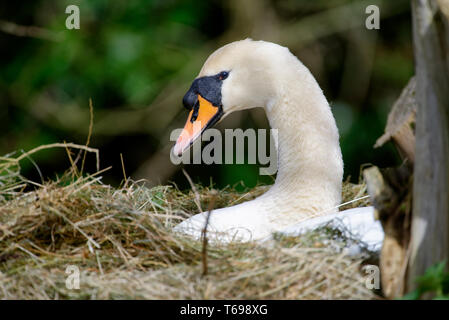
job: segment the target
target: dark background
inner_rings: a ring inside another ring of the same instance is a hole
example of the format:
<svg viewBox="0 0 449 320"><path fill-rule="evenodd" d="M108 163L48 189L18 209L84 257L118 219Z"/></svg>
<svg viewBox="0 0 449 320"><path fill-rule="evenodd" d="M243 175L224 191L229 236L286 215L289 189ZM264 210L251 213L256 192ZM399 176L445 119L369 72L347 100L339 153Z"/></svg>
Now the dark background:
<svg viewBox="0 0 449 320"><path fill-rule="evenodd" d="M340 132L346 176L357 182L362 164L373 163L381 167L395 165L399 160L391 144L374 151L373 145L383 131L390 108L413 73L410 8L408 1L291 0L203 1L194 0L66 1L35 0L31 1L1 1L0 7L0 154L20 153L42 144L65 141L85 144L89 126L89 97L94 103L94 125L90 145L100 149L102 167L113 166L104 176L104 182L118 185L123 178L120 155L123 155L126 171L134 179L146 178L152 184L174 182L184 189L188 184L180 168L170 163L169 151L173 144L169 139L170 130L183 126L188 112L182 108L181 99L210 53L226 43L248 37L275 42L288 47L313 73L331 104ZM185 165L193 181L208 185L212 182L219 187L234 185L239 189L261 183L270 183L272 178L258 176L258 165ZM37 153L32 156L45 177L51 178L71 167L65 150L52 149ZM263 110L251 110L230 115L218 128L265 128L267 123ZM366 30L365 25L365 7L377 3L381 14L380 30ZM67 30L65 9L68 4L80 5L81 30ZM21 161L22 173L31 178L40 179L37 171L30 161ZM94 157L88 155L87 170L94 171Z"/></svg>

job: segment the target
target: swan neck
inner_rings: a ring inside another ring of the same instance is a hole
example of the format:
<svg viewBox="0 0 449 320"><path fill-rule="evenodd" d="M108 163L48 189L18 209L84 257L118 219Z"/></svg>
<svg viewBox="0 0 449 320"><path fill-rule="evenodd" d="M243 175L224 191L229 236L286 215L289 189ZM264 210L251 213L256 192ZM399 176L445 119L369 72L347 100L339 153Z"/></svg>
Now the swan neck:
<svg viewBox="0 0 449 320"><path fill-rule="evenodd" d="M343 165L340 147L338 130L329 105L318 84L306 67L302 66L295 74L289 74L286 80L278 90L278 95L272 104L266 107L267 117L272 128L278 130L278 168L276 180L272 192L277 197L281 196L289 202L297 202L298 206L316 208L321 203L325 207L333 207L339 204L341 199L341 188L343 173ZM299 85L292 86L291 82Z"/></svg>

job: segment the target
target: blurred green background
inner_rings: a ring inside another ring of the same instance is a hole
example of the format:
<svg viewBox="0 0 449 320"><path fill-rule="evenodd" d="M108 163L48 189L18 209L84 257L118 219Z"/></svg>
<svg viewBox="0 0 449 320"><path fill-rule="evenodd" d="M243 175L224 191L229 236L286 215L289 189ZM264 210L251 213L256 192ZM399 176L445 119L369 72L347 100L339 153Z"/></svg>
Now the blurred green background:
<svg viewBox="0 0 449 320"><path fill-rule="evenodd" d="M413 60L409 1L291 0L202 1L188 0L144 0L112 1L102 0L78 1L35 0L31 1L1 1L0 6L0 154L29 149L47 143L66 141L82 144L86 142L89 125L89 97L94 103L94 127L90 145L100 149L102 167L113 166L104 176L104 182L118 185L123 177L120 158L122 153L127 173L134 179L146 178L153 184L174 182L183 189L189 185L179 167L170 164L169 151L173 144L168 138L172 129L182 127L188 114L180 102L209 54L226 43L248 37L275 42L288 47L313 73L331 104L340 131L346 176L357 182L361 165L372 162L381 167L396 164L399 160L392 145L373 150L373 145L383 131L390 108L413 73ZM273 178L258 176L258 165L185 165L186 169L194 181L209 185L212 181L217 186L235 185L240 188L253 186L258 183L270 183ZM51 178L69 168L70 163L64 149L38 152L33 157L45 177ZM262 110L250 110L230 115L217 128L263 128L268 126ZM379 5L381 15L380 30L366 30L365 25L365 8L371 4ZM71 3L80 7L81 30L67 30L65 9ZM30 161L22 161L23 174L33 179L40 179L37 171ZM88 169L93 171L95 162L93 156L88 156Z"/></svg>

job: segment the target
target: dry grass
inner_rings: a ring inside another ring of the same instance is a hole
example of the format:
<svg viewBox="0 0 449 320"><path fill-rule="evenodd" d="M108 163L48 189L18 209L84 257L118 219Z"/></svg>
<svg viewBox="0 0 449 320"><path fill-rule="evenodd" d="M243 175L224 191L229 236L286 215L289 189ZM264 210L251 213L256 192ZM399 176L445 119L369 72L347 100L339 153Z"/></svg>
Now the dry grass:
<svg viewBox="0 0 449 320"><path fill-rule="evenodd" d="M102 183L100 173L84 176L78 173L74 165L69 172L55 181L49 181L28 191L31 183L20 176L19 162L9 156L0 158L0 298L7 299L276 299L370 299L376 296L364 286L364 275L359 271L365 257L347 257L342 249L345 241L331 230L324 230L299 237L279 237L268 243L235 243L227 245L209 244L208 249L208 275L202 277L202 243L172 232L171 228L184 218L198 212L198 205L205 209L216 192L196 185L198 200L192 191L182 192L171 186L160 186L149 189L141 182L128 181L118 189ZM251 199L265 191L266 187L258 187L245 194L237 193L229 189L220 190L215 207L227 206ZM66 289L67 265L76 265L80 270L80 289ZM344 199L349 200L364 194L364 185L344 184Z"/></svg>

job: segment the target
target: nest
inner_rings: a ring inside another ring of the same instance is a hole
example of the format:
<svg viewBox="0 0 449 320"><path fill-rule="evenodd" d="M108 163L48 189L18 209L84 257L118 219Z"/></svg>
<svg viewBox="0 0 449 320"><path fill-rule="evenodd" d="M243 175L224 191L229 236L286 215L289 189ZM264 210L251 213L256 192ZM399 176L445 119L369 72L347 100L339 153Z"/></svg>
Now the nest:
<svg viewBox="0 0 449 320"><path fill-rule="evenodd" d="M172 231L173 226L189 216L198 212L198 207L206 208L216 194L215 190L199 186L192 191L182 192L172 185L147 188L144 183L127 180L118 189L101 182L101 172L91 175L83 175L73 168L62 177L40 184L32 183L21 176L18 161L4 156L0 161L0 299L309 299L373 299L376 295L365 287L365 274L360 270L367 256L348 256L342 249L346 240L336 236L332 230L320 230L298 237L277 237L268 244L256 243L209 244L205 253L203 243ZM242 194L229 189L220 190L214 206L221 207L232 205L254 198L265 191L266 187L260 186ZM365 185L344 183L344 202L364 194ZM80 289L67 286L67 266L75 266L79 271ZM207 274L204 273L205 254L207 257ZM349 205L357 206L360 202Z"/></svg>

